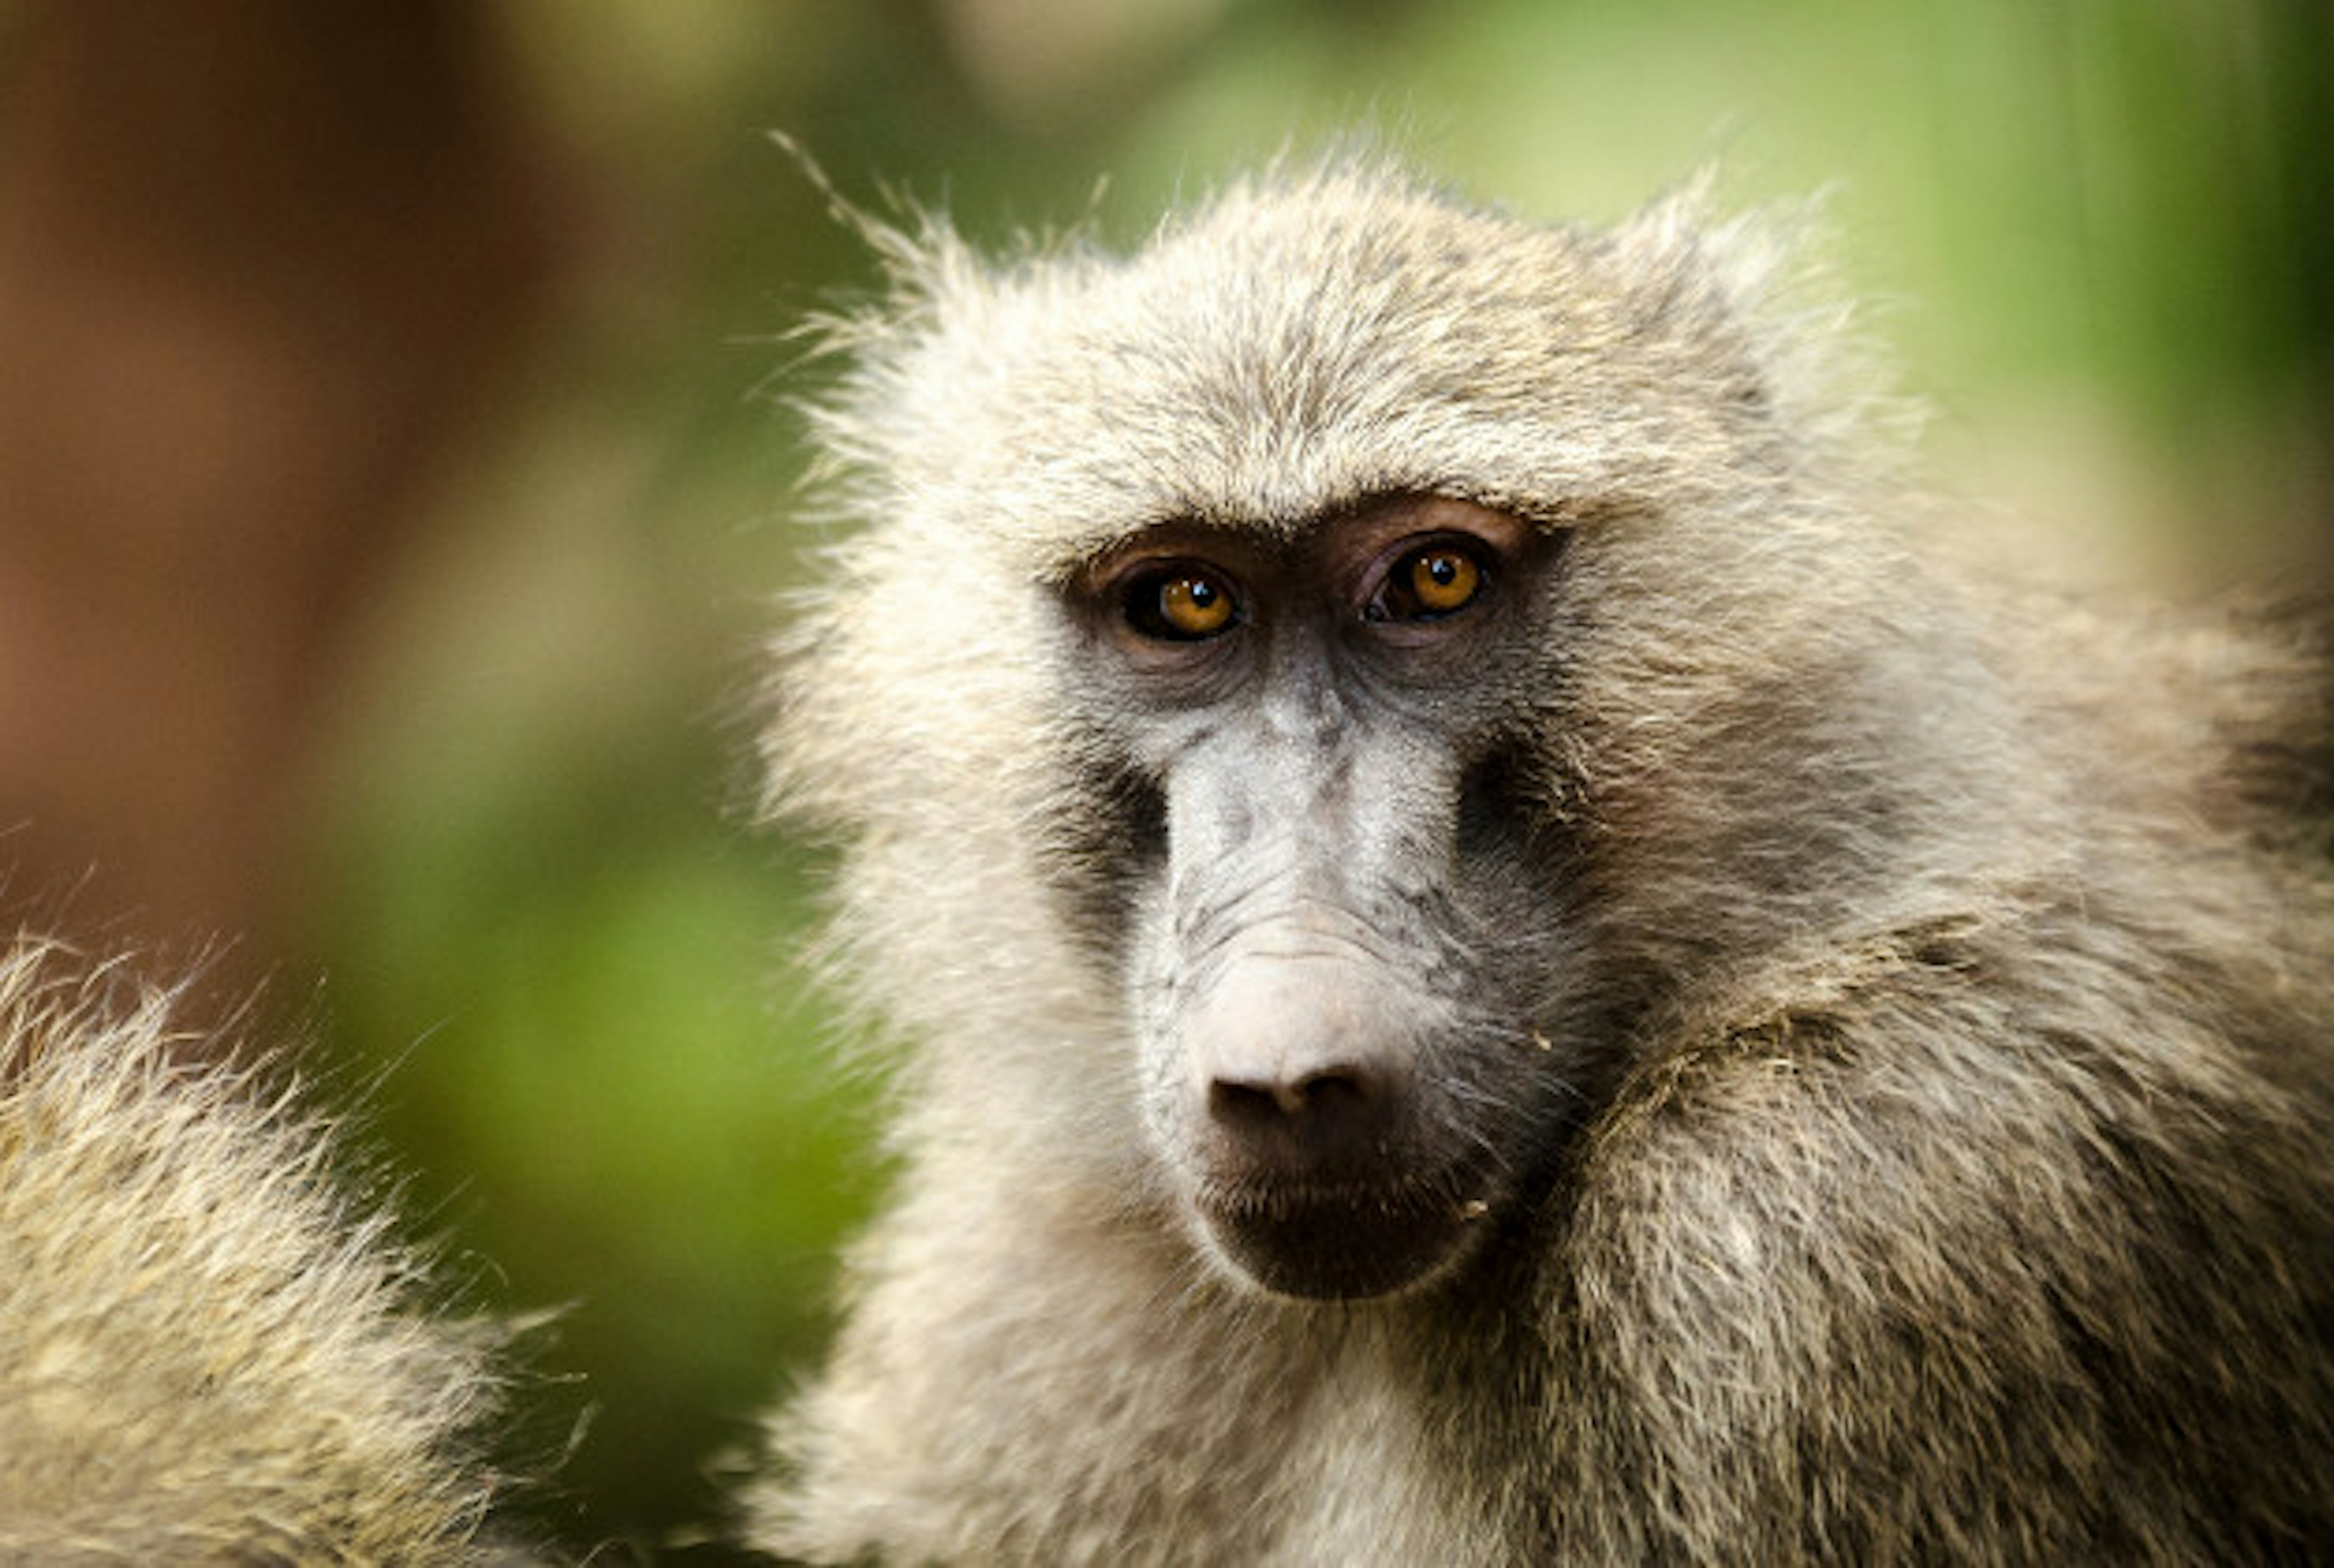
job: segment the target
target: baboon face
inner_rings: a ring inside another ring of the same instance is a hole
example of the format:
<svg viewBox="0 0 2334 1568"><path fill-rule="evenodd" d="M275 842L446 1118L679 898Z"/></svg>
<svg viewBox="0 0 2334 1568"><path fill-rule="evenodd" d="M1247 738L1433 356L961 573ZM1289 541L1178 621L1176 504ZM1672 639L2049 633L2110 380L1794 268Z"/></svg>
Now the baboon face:
<svg viewBox="0 0 2334 1568"><path fill-rule="evenodd" d="M1536 857L1508 831L1513 759L1504 742L1528 717L1544 606L1561 562L1564 535L1460 499L1407 495L1378 499L1295 532L1167 524L1124 539L1093 561L1066 589L1072 628L1064 684L1114 801L1133 884L1119 925L1147 1126L1203 1246L1243 1281L1294 1297L1360 1297L1412 1288L1451 1269L1500 1211L1533 1153L1526 1145L1544 1117L1551 1045L1531 1012L1548 956L1525 950L1506 911L1538 907Z"/></svg>

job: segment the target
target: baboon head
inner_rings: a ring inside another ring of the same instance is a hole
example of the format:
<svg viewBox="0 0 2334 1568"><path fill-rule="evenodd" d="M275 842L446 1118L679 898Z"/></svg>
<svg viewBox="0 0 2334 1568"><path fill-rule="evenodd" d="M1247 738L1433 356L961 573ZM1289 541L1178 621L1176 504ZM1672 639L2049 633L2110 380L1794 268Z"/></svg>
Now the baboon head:
<svg viewBox="0 0 2334 1568"><path fill-rule="evenodd" d="M841 324L850 379L814 413L832 464L828 494L862 529L827 562L771 749L782 792L848 831L844 920L862 991L911 1030L994 1044L913 1068L921 1121L962 1137L1037 1140L1066 1187L1105 1182L1236 1282L1288 1297L1362 1297L1423 1288L1463 1267L1560 1166L1569 1137L1626 1065L1633 1020L1850 897L1914 905L1923 883L1898 851L1923 834L1926 797L1973 776L1951 715L1920 714L1903 608L1916 592L1855 515L1865 438L1841 439L1859 404L1760 332L1776 251L1750 230L1704 227L1689 197L1607 235L1543 228L1461 207L1377 168L1339 165L1233 189L1131 261L1069 249L991 267L944 233L880 233L906 306ZM1972 677L1955 711L1987 700Z"/></svg>

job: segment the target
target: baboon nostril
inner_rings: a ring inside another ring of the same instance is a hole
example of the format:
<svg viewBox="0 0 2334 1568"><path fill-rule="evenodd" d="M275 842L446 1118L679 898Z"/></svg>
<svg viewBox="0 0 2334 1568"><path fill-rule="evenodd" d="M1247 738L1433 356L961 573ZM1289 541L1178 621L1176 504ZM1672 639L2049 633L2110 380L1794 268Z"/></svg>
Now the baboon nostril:
<svg viewBox="0 0 2334 1568"><path fill-rule="evenodd" d="M1309 1164L1363 1149L1380 1140L1392 1121L1392 1096L1384 1076L1360 1065L1340 1065L1297 1074L1244 1077L1220 1075L1209 1083L1209 1111L1213 1121L1230 1138L1273 1163Z"/></svg>

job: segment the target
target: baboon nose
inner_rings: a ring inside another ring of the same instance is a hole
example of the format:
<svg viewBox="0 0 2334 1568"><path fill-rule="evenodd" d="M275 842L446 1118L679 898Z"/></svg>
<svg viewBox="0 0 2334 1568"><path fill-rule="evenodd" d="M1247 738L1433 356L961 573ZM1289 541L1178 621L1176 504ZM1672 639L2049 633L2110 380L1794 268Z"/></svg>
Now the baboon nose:
<svg viewBox="0 0 2334 1568"><path fill-rule="evenodd" d="M1398 1096L1393 1074L1357 1061L1285 1073L1217 1073L1208 1084L1208 1111L1214 1126L1249 1159L1269 1169L1295 1173L1365 1158L1384 1149L1393 1130Z"/></svg>

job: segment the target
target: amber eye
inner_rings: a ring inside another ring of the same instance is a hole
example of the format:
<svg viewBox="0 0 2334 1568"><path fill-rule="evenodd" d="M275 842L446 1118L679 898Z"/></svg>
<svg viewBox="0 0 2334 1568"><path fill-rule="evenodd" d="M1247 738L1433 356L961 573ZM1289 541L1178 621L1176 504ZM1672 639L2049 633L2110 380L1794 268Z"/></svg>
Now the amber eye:
<svg viewBox="0 0 2334 1568"><path fill-rule="evenodd" d="M1127 587L1124 601L1125 620L1141 635L1164 640L1199 640L1217 636L1235 624L1238 606L1229 580L1209 568L1192 563L1169 563L1137 574Z"/></svg>
<svg viewBox="0 0 2334 1568"><path fill-rule="evenodd" d="M1447 614L1470 603L1480 588L1480 571L1471 557L1454 549L1435 549L1421 553L1408 563L1407 570L1412 595L1424 612L1431 614Z"/></svg>
<svg viewBox="0 0 2334 1568"><path fill-rule="evenodd" d="M1483 591L1486 572L1475 553L1453 543L1434 543L1399 557L1367 610L1371 619L1385 620L1431 620L1452 615L1471 605Z"/></svg>

